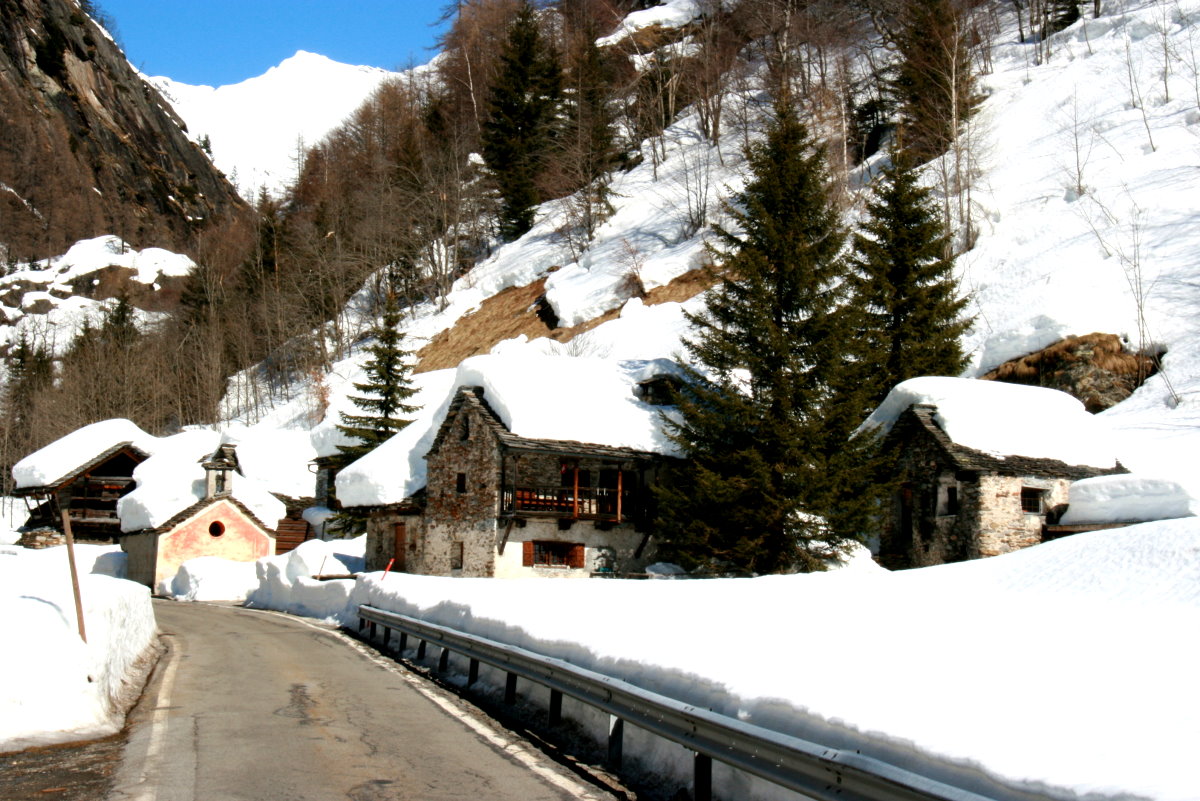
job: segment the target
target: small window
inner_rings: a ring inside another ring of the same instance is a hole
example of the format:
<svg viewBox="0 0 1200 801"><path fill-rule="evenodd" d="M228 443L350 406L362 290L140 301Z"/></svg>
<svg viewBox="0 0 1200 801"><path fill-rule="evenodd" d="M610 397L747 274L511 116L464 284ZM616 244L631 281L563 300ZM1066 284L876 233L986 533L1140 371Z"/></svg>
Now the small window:
<svg viewBox="0 0 1200 801"><path fill-rule="evenodd" d="M946 515L957 515L959 512L958 488L954 486L947 487L946 504Z"/></svg>
<svg viewBox="0 0 1200 801"><path fill-rule="evenodd" d="M1024 487L1021 491L1021 506L1023 512L1033 514L1039 514L1043 513L1043 505L1044 491L1040 489Z"/></svg>
<svg viewBox="0 0 1200 801"><path fill-rule="evenodd" d="M225 526L219 521L213 521L208 528L209 534L213 537L221 537L225 532Z"/></svg>
<svg viewBox="0 0 1200 801"><path fill-rule="evenodd" d="M460 438L462 441L466 441L470 439L470 419L469 415L465 414L461 417Z"/></svg>
<svg viewBox="0 0 1200 801"><path fill-rule="evenodd" d="M467 477L466 473L459 472L461 473L457 473L456 482L456 491L460 494L465 494L467 491Z"/></svg>
<svg viewBox="0 0 1200 801"><path fill-rule="evenodd" d="M460 541L451 542L450 557L450 566L451 570L462 570L464 558L464 543Z"/></svg>
<svg viewBox="0 0 1200 801"><path fill-rule="evenodd" d="M584 556L585 552L583 544L555 541L533 541L525 543L524 556L524 566L549 567L580 568L584 567Z"/></svg>

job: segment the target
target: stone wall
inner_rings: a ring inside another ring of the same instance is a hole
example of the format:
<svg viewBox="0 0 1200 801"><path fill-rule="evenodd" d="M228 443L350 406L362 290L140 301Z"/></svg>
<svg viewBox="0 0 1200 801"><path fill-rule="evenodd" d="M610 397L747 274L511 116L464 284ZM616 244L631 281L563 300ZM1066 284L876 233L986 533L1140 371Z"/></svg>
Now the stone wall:
<svg viewBox="0 0 1200 801"><path fill-rule="evenodd" d="M430 573L425 564L426 539L425 534L425 517L409 511L402 512L395 507L376 510L370 514L366 527L365 570L370 571L381 571L387 568L388 562L397 557L395 550L397 524L404 526L405 553L393 565L392 569L397 572Z"/></svg>
<svg viewBox="0 0 1200 801"><path fill-rule="evenodd" d="M513 526L503 553L495 558L495 573L496 577L588 577L600 567L602 562L612 560L611 566L616 573L641 573L650 562L649 556L653 549L648 546L640 557L634 555L645 535L627 523L606 528L591 521L574 521L569 529L561 530L556 519L527 519L524 526ZM582 544L585 550L584 569L560 567L528 567L523 565L523 546L526 541L549 541Z"/></svg>
<svg viewBox="0 0 1200 801"><path fill-rule="evenodd" d="M491 576L494 570L497 518L499 514L501 461L498 441L479 412L469 404L463 404L449 426L436 453L431 453L427 459L428 472L425 543L421 561L421 572L438 575ZM460 542L462 551L462 568L453 567Z"/></svg>
<svg viewBox="0 0 1200 801"><path fill-rule="evenodd" d="M889 568L921 567L1007 553L1042 542L1045 515L1022 511L1022 489L1040 490L1043 510L1051 510L1068 501L1069 480L956 471L935 441L918 431L897 455L897 470L901 485L887 508L881 525L879 562ZM910 526L906 531L904 509L906 492L910 509Z"/></svg>
<svg viewBox="0 0 1200 801"><path fill-rule="evenodd" d="M1022 490L1026 488L1043 492L1042 506L1043 510L1067 503L1070 482L1065 479L1045 479L1028 477L982 476L979 482L979 490L983 507L979 513L977 541L971 558L992 556L1010 552L1041 543L1046 515L1022 511Z"/></svg>

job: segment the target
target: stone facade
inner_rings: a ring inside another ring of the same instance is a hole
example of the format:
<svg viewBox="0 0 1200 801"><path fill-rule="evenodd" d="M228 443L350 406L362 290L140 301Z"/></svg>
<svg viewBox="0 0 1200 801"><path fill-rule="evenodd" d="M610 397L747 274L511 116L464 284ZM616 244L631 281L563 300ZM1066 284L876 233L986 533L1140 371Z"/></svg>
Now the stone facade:
<svg viewBox="0 0 1200 801"><path fill-rule="evenodd" d="M972 558L993 556L1017 550L1042 542L1048 517L1053 521L1053 511L1068 502L1070 480L1025 476L1019 477L995 475L986 475L979 478L978 487L981 500L976 526L978 533ZM1040 496L1040 511L1026 511L1021 503L1023 494L1033 493Z"/></svg>
<svg viewBox="0 0 1200 801"><path fill-rule="evenodd" d="M475 389L460 389L426 458L427 480L422 507L409 503L373 510L368 526L367 569L380 570L396 555L396 542L404 543L405 554L392 569L423 574L472 577L513 576L587 576L595 572L632 572L644 569L646 540L640 515L660 458L653 454L581 443L521 439L506 430Z"/></svg>
<svg viewBox="0 0 1200 801"><path fill-rule="evenodd" d="M425 520L418 510L408 507L390 506L375 509L370 512L366 527L365 569L369 571L383 571L392 561L392 570L397 572L430 573L424 568L426 561L426 539L424 535Z"/></svg>
<svg viewBox="0 0 1200 801"><path fill-rule="evenodd" d="M1072 480L1124 470L1064 464L1053 460L1013 456L1001 458L956 445L935 425L932 407L917 406L902 414L884 444L892 458L896 477L895 490L881 520L878 560L888 568L919 567L998 555L1043 542L1047 523L1053 523L1066 505Z"/></svg>

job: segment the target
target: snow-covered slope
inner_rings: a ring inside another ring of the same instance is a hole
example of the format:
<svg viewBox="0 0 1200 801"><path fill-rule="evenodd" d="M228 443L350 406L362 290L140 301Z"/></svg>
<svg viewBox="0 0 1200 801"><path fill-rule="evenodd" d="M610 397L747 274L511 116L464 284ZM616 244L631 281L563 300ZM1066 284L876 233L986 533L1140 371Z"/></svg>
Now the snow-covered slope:
<svg viewBox="0 0 1200 801"><path fill-rule="evenodd" d="M199 144L206 136L211 145L213 160L247 200L253 201L262 187L276 197L295 179L298 152L316 143L348 116L383 82L399 74L378 68L341 64L321 55L300 51L263 74L238 83L219 87L187 85L162 76L146 78L165 96L188 126L189 134Z"/></svg>
<svg viewBox="0 0 1200 801"><path fill-rule="evenodd" d="M109 294L124 292L128 296L128 287L141 285L148 294L157 291L166 283L188 276L196 265L189 257L158 248L134 249L118 237L108 235L78 242L63 255L43 262L15 264L13 270L0 278L0 347L16 343L23 335L31 342L43 345L56 355L62 354L85 323L96 326L117 302L116 296L97 301L87 296L104 282L107 272L121 273L124 283L116 282L107 289ZM135 322L141 327L162 318L164 314L134 309Z"/></svg>
<svg viewBox="0 0 1200 801"><path fill-rule="evenodd" d="M552 605L545 584L404 577L361 587L360 595L408 609L469 610L479 631L505 632L519 645L545 644L658 687L677 687L782 729L849 725L913 759L968 760L1013 780L1045 781L1079 791L1175 799L1196 797L1188 757L1200 742L1190 633L1197 629L1196 521L1184 520L1082 536L985 562L913 571L763 579L716 584L673 581L663 588L614 582L556 587ZM966 342L973 358L968 377L1069 334L1103 331L1167 348L1163 373L1094 421L1111 436L1120 462L1142 474L1165 475L1181 489L1125 481L1122 494L1153 487L1174 503L1200 481L1200 267L1193 255L1200 250L1200 76L1191 55L1200 45L1200 0L1153 4L1112 0L1099 20L1083 20L1051 40L1049 62L1034 64L1034 45L1018 43L1015 23L1000 28L972 137L978 164L970 199L979 239L956 263L975 320ZM681 303L650 306L629 297L627 277L635 272L647 288L665 284L703 259L703 234L691 234L682 218L699 163L713 192L708 208L741 184L736 132L730 129L720 154L698 141L694 118L686 115L667 132L667 160L655 165L650 157L613 181L613 214L577 261L557 233L567 218L564 203L544 205L532 230L459 279L443 307L421 306L405 325L409 345L419 347L501 290L547 277L547 296L564 325L619 307L621 314L568 346L546 340L508 340L493 349L497 363L536 354L618 360L671 358L688 330ZM319 393L302 387L268 413L236 406L238 377L225 407L258 435L296 434L324 454L339 441L334 426L363 370L358 354L334 366ZM778 661L747 659L735 642L715 661L707 638L676 631L682 617L726 625L756 644L778 635L778 615L762 614L772 631L756 637L746 629L745 610L821 609L821 637L837 639L838 663L783 650ZM457 381L451 370L417 374L425 409L379 470L383 479L414 475L424 439ZM572 387L547 368L544 389L558 394L569 411ZM593 624L546 609L604 609ZM1129 753L1153 742L1153 759Z"/></svg>

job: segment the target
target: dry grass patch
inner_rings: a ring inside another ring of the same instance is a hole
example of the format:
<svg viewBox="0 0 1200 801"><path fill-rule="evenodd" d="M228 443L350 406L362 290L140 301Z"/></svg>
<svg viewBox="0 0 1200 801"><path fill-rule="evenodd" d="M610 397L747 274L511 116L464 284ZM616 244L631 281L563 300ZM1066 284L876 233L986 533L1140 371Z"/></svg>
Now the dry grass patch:
<svg viewBox="0 0 1200 801"><path fill-rule="evenodd" d="M559 326L549 313L544 300L546 278L522 287L510 287L485 300L476 311L463 316L450 328L438 334L417 353L418 360L414 373L455 367L466 358L488 352L499 342L525 334L530 339L546 337L558 342L567 343L577 336L619 316L620 308L612 309L579 325L565 328ZM701 270L693 270L678 277L666 285L648 291L642 301L647 305L686 301L708 288L712 282L708 274Z"/></svg>

